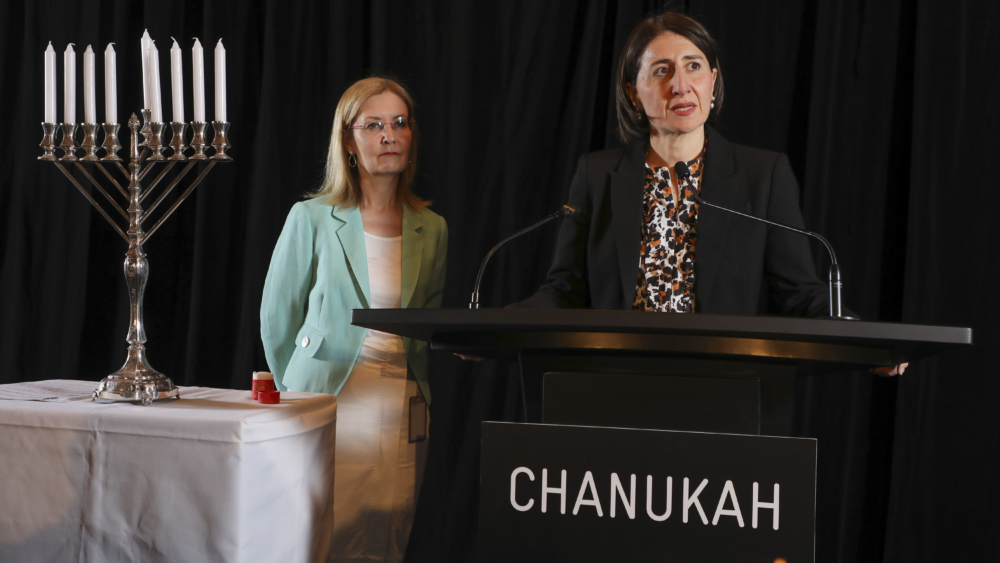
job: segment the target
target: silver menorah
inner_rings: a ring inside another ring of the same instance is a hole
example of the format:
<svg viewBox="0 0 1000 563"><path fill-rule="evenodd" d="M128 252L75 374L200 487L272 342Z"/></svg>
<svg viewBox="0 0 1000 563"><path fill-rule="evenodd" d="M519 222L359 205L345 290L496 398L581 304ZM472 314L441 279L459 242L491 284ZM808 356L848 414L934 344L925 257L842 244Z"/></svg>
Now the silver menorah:
<svg viewBox="0 0 1000 563"><path fill-rule="evenodd" d="M206 152L209 146L205 141L206 122L190 122L194 134L189 147L185 142L186 122L171 122L172 138L169 145L162 144L165 123L150 122L150 110L142 109L143 128L133 112L128 124L131 131L131 156L127 170L117 153L120 149L117 136L119 125L115 123L100 124L104 132L104 141L101 146L96 143L97 123L83 123L84 139L79 148L75 143L77 123L59 123L58 127L62 132L62 143L56 146L57 123L43 123L44 138L40 144L45 153L38 160L53 162L128 243L124 267L130 302L130 318L128 334L128 356L122 368L102 380L93 394L93 400L136 401L146 406L158 399L179 398L179 392L170 378L150 367L145 351L146 338L143 317L143 295L149 272L148 260L142 246L185 200L218 162L233 161L225 152L229 146L227 135L229 122L212 121L215 136L210 146L215 150L210 157ZM206 165L147 233L141 226L199 161L208 161ZM66 168L72 164L128 223L127 231L123 231L115 220ZM93 164L118 192L128 200L128 207L124 210L82 163ZM175 176L146 211L141 204L177 164L187 162L180 173ZM166 165L144 189L142 183L158 163ZM128 181L127 191L107 168L117 169ZM86 153L81 158L75 155L81 149ZM191 148L194 152L190 157L184 154ZM105 155L99 157L97 152L103 148ZM171 151L169 157L164 154L168 147ZM56 157L56 148L64 153Z"/></svg>

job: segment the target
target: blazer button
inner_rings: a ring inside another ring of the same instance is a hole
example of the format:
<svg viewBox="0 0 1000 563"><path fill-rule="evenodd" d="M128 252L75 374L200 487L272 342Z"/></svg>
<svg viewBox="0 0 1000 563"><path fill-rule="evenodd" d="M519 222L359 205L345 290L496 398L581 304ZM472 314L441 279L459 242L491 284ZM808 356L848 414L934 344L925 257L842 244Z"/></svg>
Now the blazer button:
<svg viewBox="0 0 1000 563"><path fill-rule="evenodd" d="M301 344L303 348L308 347L310 340L308 336L304 336L301 342Z"/></svg>

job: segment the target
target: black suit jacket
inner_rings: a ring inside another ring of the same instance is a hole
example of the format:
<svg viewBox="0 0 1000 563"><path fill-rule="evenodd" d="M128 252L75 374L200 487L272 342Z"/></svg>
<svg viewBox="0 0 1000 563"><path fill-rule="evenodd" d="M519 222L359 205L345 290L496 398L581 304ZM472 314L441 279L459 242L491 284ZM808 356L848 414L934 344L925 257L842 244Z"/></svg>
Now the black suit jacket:
<svg viewBox="0 0 1000 563"><path fill-rule="evenodd" d="M559 233L555 257L545 286L519 305L533 307L632 309L639 270L646 151L648 140L625 147L588 154L581 158L570 189L569 203L580 211L564 220ZM767 280L772 297L784 314L815 316L828 314L828 286L817 278L807 237L702 205L699 211L694 267L696 312L745 315L756 315L760 301L762 281ZM701 194L705 201L803 229L797 183L785 155L730 143L712 128L706 128L707 146Z"/></svg>

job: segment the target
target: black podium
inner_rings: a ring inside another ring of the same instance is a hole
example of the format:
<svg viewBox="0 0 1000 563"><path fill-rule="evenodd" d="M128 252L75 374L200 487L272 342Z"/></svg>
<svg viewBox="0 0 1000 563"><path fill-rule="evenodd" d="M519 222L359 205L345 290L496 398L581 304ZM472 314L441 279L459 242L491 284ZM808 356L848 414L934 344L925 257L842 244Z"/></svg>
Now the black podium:
<svg viewBox="0 0 1000 563"><path fill-rule="evenodd" d="M805 319L589 310L354 310L352 320L355 325L427 341L433 349L518 362L528 424L482 423L479 561L814 561L816 439L788 437L797 377L833 377L860 368L897 365L972 343L970 328Z"/></svg>
<svg viewBox="0 0 1000 563"><path fill-rule="evenodd" d="M828 375L913 361L973 342L970 328L774 317L752 317L700 314L679 314L597 310L467 309L370 309L353 311L352 324L429 342L431 349L516 361L520 366L528 422L786 436L790 426L796 378L800 375Z"/></svg>

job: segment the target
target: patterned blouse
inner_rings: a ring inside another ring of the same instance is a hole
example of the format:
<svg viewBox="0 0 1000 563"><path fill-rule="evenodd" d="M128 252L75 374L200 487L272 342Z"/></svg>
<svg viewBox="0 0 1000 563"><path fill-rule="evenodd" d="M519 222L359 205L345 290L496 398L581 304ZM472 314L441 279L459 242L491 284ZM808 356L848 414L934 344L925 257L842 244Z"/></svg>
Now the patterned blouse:
<svg viewBox="0 0 1000 563"><path fill-rule="evenodd" d="M698 191L704 166L705 148L698 157L687 163L691 176L680 183L680 204L673 199L671 169L667 167L652 167L646 164L643 206L643 222L640 259L637 286L633 309L639 311L676 312L694 312L695 302L695 274L694 267L699 205L691 198L691 194Z"/></svg>

